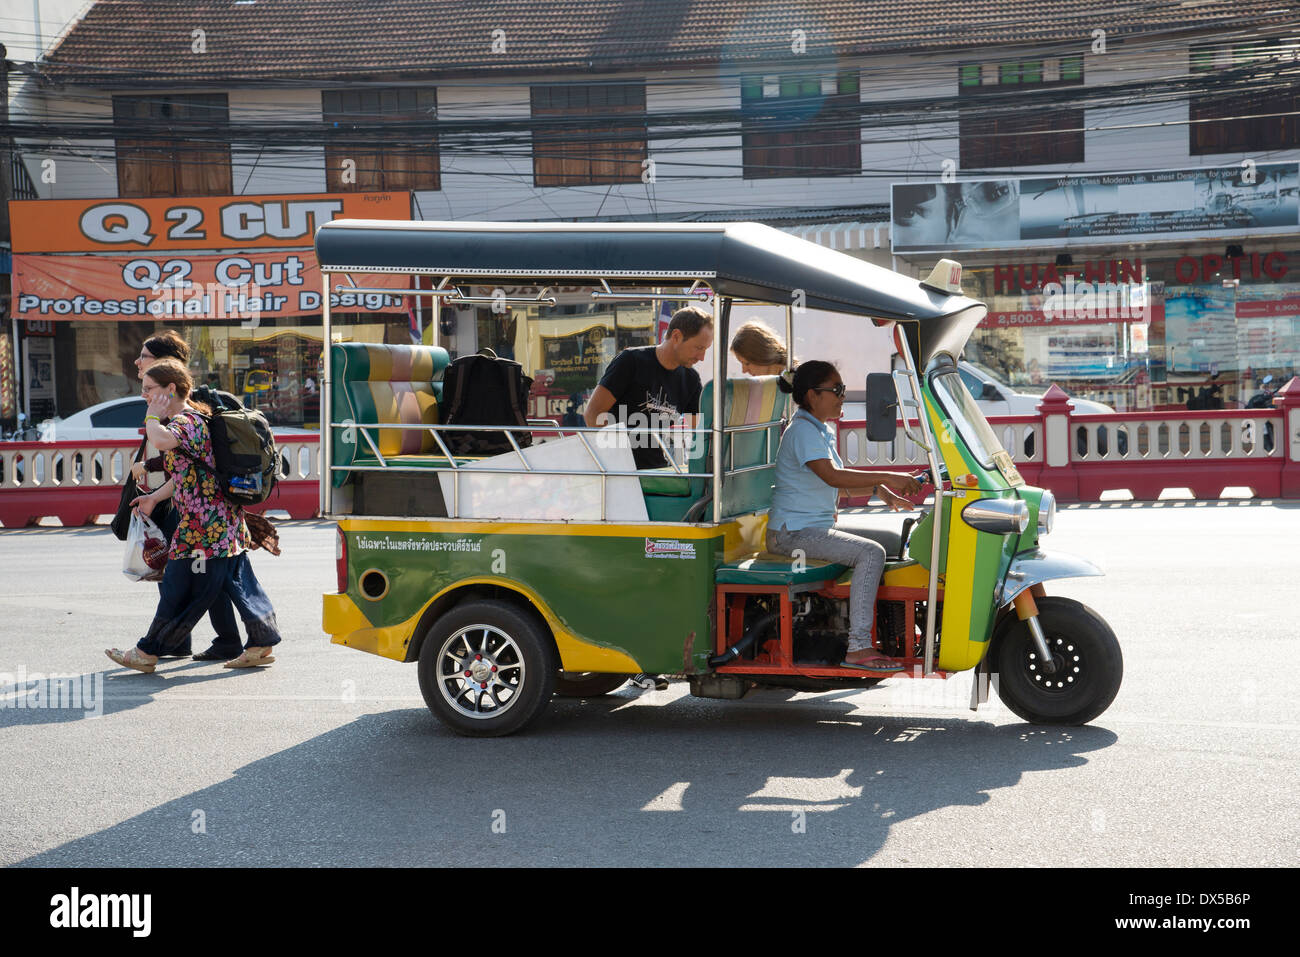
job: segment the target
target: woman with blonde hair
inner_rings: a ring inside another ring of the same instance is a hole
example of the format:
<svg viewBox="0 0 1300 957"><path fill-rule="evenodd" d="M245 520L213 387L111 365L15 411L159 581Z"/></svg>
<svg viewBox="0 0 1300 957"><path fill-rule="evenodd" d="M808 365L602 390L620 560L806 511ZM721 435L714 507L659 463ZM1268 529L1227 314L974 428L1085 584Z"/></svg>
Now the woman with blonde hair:
<svg viewBox="0 0 1300 957"><path fill-rule="evenodd" d="M743 373L755 376L780 374L787 368L788 351L780 338L768 327L758 321L748 321L737 330L729 348L739 362Z"/></svg>
<svg viewBox="0 0 1300 957"><path fill-rule="evenodd" d="M154 619L145 637L129 650L106 649L107 656L120 665L147 673L153 672L158 659L185 638L198 620L223 593L241 614L249 640L239 657L227 662L225 667L243 668L272 663L271 648L281 640L271 604L258 583L246 553L251 544L242 509L225 499L218 487L211 436L205 415L186 405L194 382L182 362L169 358L156 361L144 372L142 393L147 397L146 434L151 444L161 451L168 482L156 491L139 497L131 503L147 515L170 494L178 514Z"/></svg>

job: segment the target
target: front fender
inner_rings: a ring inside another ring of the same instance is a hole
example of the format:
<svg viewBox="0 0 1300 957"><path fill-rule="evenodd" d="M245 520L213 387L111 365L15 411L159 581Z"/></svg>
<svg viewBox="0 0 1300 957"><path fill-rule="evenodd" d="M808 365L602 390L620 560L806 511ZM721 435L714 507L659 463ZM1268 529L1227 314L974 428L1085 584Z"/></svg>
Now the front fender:
<svg viewBox="0 0 1300 957"><path fill-rule="evenodd" d="M1105 574L1102 569L1088 560L1063 552L1047 552L1036 548L1017 553L1012 559L1003 582L998 589L996 597L998 606L1007 605L1018 595L1029 587L1053 579L1080 577L1101 576Z"/></svg>

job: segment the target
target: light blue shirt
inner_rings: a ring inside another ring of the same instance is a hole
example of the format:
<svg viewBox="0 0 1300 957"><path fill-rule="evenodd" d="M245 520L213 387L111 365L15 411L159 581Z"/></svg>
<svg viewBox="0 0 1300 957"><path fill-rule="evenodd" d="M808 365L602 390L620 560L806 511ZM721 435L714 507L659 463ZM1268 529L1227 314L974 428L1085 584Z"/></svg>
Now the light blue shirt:
<svg viewBox="0 0 1300 957"><path fill-rule="evenodd" d="M781 438L776 460L774 492L769 517L769 528L778 529L783 526L792 532L806 528L834 526L838 490L822 481L806 464L812 461L828 458L838 468L844 467L836 449L835 430L802 408L796 412Z"/></svg>

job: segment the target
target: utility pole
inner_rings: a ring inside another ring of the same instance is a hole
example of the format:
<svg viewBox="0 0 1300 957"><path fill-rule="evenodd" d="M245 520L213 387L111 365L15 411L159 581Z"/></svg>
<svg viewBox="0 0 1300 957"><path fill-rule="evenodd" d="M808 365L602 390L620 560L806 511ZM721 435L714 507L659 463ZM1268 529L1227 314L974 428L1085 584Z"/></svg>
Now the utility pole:
<svg viewBox="0 0 1300 957"><path fill-rule="evenodd" d="M11 248L11 236L8 204L12 194L12 142L6 131L0 134L0 249L8 252ZM11 345L13 352L12 408L5 409L0 402L0 416L11 418L15 415L18 407L21 376L21 360L18 342L18 324L15 318L12 323L13 332ZM0 42L0 127L7 130L9 115L9 65L6 46ZM0 324L12 314L12 277L6 273L0 275Z"/></svg>
<svg viewBox="0 0 1300 957"><path fill-rule="evenodd" d="M0 135L0 247L8 248L10 244L10 229L8 203L12 196L12 142L7 133ZM0 126L7 127L9 118L9 64L6 57L7 51L3 43L0 43Z"/></svg>

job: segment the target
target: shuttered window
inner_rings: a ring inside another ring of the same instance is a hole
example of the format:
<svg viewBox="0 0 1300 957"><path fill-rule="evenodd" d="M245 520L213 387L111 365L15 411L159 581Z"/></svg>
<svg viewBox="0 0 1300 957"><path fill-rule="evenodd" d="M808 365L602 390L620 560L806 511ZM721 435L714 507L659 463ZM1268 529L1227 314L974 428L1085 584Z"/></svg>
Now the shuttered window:
<svg viewBox="0 0 1300 957"><path fill-rule="evenodd" d="M1189 107L1189 150L1191 155L1291 149L1300 148L1300 85L1294 78L1295 64L1300 58L1300 40L1255 39L1246 43L1195 47L1191 50L1190 65L1193 76L1221 78L1224 89L1191 97Z"/></svg>
<svg viewBox="0 0 1300 957"><path fill-rule="evenodd" d="M226 94L156 95L144 96L113 96L114 125L121 134L115 142L119 197L227 195L232 193L231 157L228 132L228 107Z"/></svg>
<svg viewBox="0 0 1300 957"><path fill-rule="evenodd" d="M531 91L531 111L534 119L533 150L534 182L536 186L567 186L641 182L647 155L645 85L641 82L613 84L532 86Z"/></svg>
<svg viewBox="0 0 1300 957"><path fill-rule="evenodd" d="M742 79L742 141L744 178L806 177L855 175L861 172L861 123L859 113L859 80L857 72L820 75L749 76Z"/></svg>
<svg viewBox="0 0 1300 957"><path fill-rule="evenodd" d="M962 99L979 95L980 101L961 108L959 124L960 166L964 169L987 169L1083 162L1085 150L1084 133L1085 111L1047 104L1032 95L1038 90L1083 85L1084 76L1082 56L1016 61L962 64L959 68L959 92Z"/></svg>
<svg viewBox="0 0 1300 957"><path fill-rule="evenodd" d="M325 150L327 191L440 190L440 171L437 139L431 124L437 119L436 89L409 87L322 91L322 115L328 130Z"/></svg>

